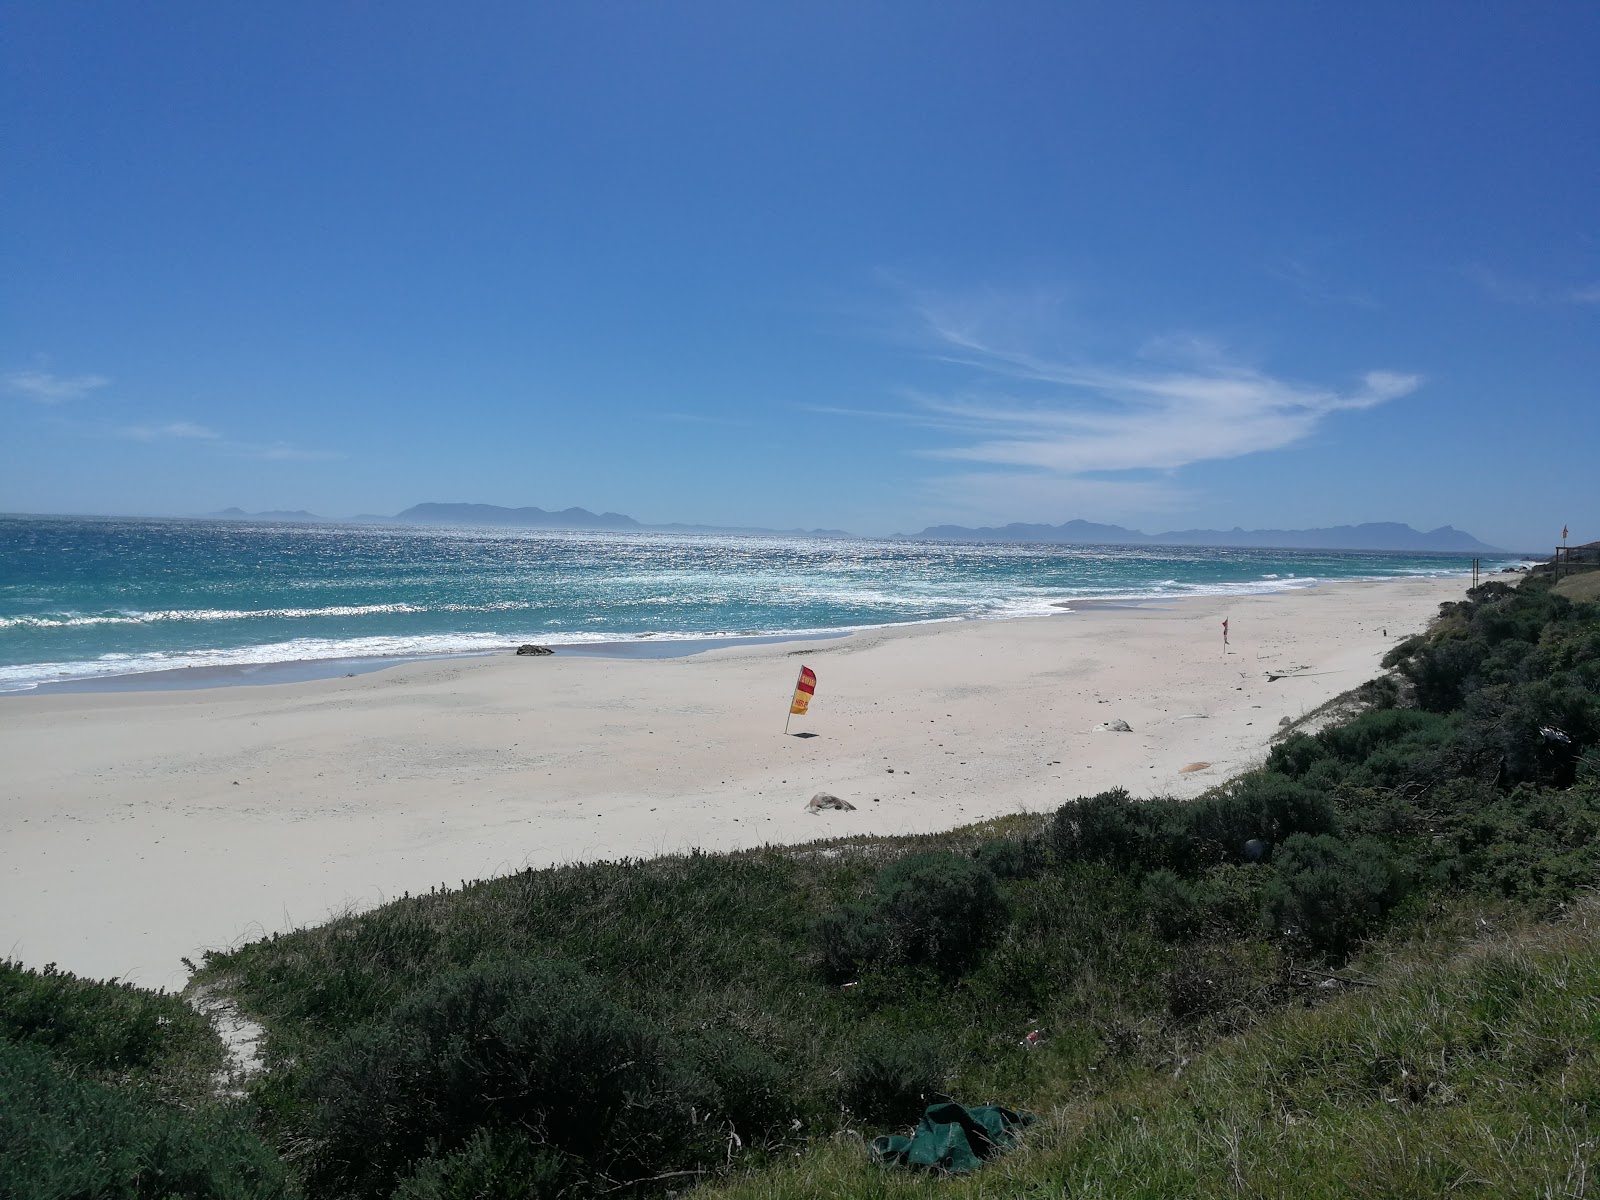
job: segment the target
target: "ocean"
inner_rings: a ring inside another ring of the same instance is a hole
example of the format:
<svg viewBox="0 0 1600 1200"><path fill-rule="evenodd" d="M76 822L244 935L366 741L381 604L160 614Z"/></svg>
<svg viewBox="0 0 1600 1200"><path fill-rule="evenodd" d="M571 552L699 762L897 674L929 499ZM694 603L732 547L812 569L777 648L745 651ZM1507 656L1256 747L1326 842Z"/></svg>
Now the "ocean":
<svg viewBox="0 0 1600 1200"><path fill-rule="evenodd" d="M1448 555L1210 548L933 543L883 540L417 528L195 520L0 516L0 692L26 691L47 683L97 680L184 668L375 659L487 652L530 641L552 646L801 635L958 618L1001 618L1059 612L1056 602L1077 599L1151 599L1276 591L1334 580L1430 575L1467 570L1469 558Z"/></svg>

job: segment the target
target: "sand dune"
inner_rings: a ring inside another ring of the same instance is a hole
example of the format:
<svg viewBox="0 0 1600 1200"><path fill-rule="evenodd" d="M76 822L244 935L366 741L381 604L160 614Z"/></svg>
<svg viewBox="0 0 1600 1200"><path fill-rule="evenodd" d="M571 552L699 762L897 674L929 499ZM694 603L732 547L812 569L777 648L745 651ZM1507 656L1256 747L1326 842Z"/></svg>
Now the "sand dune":
<svg viewBox="0 0 1600 1200"><path fill-rule="evenodd" d="M1040 619L951 623L866 632L833 641L724 649L680 659L495 658L416 663L353 678L199 691L11 697L0 701L0 954L150 985L180 985L183 957L444 883L564 861L943 828L1021 809L1048 810L1074 795L1114 787L1192 796L1260 759L1283 716L1297 717L1375 673L1381 653L1465 590L1460 578L1340 584L1264 596L1195 599L1142 608L1097 608ZM799 662L820 676L812 712L781 733ZM851 802L857 810L806 813L806 800L823 790ZM1219 622L1228 616L1233 650L1223 657ZM1127 721L1131 733L1102 730L1111 720Z"/></svg>

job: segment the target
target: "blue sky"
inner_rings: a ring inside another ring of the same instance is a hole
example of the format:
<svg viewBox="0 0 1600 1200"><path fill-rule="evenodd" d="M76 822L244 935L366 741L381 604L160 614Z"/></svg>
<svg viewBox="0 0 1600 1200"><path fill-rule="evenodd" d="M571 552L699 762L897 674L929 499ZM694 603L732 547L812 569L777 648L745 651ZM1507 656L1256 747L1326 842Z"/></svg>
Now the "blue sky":
<svg viewBox="0 0 1600 1200"><path fill-rule="evenodd" d="M1514 549L1548 546L1563 523L1600 538L1600 6L1589 4L294 4L72 5L5 1L0 49L0 511L195 513L231 506L384 513L427 499L619 510L646 519L908 531L929 523L1086 518L1156 528L1319 525L1382 519L1457 526Z"/></svg>

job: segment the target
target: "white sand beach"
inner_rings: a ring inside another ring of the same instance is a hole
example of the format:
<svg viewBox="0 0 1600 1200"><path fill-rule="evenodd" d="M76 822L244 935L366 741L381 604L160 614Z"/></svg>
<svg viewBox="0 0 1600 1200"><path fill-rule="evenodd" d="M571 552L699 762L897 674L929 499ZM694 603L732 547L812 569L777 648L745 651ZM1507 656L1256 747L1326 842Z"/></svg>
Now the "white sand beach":
<svg viewBox="0 0 1600 1200"><path fill-rule="evenodd" d="M862 632L841 639L724 649L676 659L505 656L414 663L351 678L204 690L9 697L0 701L0 955L169 988L187 977L180 958L433 887L558 862L939 829L1020 810L1047 811L1073 796L1119 785L1136 792L1191 796L1261 759L1282 717L1298 717L1376 673L1383 652L1465 591L1463 578L1339 583L1268 595L1200 598L1136 608L1090 608L1054 617L945 623ZM812 712L781 731L799 663L820 677ZM819 790L850 800L856 811L807 814L806 801ZM1222 654L1222 618L1231 620L1231 653ZM1129 723L1128 734L1099 730L1112 719Z"/></svg>

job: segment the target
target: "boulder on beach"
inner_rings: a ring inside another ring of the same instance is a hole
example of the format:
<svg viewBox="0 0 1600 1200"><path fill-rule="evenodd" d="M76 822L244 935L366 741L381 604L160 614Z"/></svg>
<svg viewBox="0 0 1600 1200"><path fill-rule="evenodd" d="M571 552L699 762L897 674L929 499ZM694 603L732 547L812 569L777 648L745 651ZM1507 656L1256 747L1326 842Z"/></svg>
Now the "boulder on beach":
<svg viewBox="0 0 1600 1200"><path fill-rule="evenodd" d="M1132 732L1131 726L1124 720L1118 719L1106 723L1103 727L1106 731L1121 732Z"/></svg>
<svg viewBox="0 0 1600 1200"><path fill-rule="evenodd" d="M546 656L551 655L555 652L548 647L531 644L523 644L517 648L516 653L519 656Z"/></svg>
<svg viewBox="0 0 1600 1200"><path fill-rule="evenodd" d="M826 809L836 809L844 811L855 811L855 806L844 800L829 793L819 792L813 796L806 806L806 811L813 814Z"/></svg>

